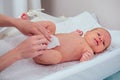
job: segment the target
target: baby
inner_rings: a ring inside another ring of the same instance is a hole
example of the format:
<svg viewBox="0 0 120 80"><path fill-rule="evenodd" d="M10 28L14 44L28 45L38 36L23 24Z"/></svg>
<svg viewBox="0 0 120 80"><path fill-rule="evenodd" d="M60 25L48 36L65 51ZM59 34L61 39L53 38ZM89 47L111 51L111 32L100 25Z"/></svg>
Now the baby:
<svg viewBox="0 0 120 80"><path fill-rule="evenodd" d="M73 31L75 32L67 33L55 34L55 35L59 40L60 44L61 45L51 49L45 50L45 53L41 55L34 58L34 60L36 63L43 64L55 64L71 61L77 61L77 60L81 61L85 61L89 60L93 58L95 54L97 54L103 51L109 46L111 41L111 37L108 31L102 28L96 28L90 31L87 31L84 36L85 37L80 36L82 35L82 32L79 30Z"/></svg>
<svg viewBox="0 0 120 80"><path fill-rule="evenodd" d="M106 29L100 28L96 28L86 32L84 36L82 36L82 31L78 30L74 31L75 32L65 33L55 34L55 24L49 21L42 21L45 23L50 26L47 27L47 28L50 33L57 37L60 43L60 46L58 46L54 48L45 50L44 54L38 56L32 59L37 63L40 64L55 64L71 61L85 61L89 60L93 58L95 54L98 54L103 51L109 46L111 42L111 38L110 34Z"/></svg>

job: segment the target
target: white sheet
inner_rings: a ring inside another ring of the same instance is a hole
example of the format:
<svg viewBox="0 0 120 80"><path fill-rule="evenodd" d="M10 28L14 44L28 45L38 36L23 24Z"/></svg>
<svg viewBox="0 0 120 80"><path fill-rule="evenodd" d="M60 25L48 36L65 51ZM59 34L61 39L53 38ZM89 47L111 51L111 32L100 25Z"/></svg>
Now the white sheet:
<svg viewBox="0 0 120 80"><path fill-rule="evenodd" d="M91 60L86 62L80 63L77 61L69 62L55 65L49 66L38 65L34 63L32 59L22 60L15 63L2 72L0 74L0 79L3 80L63 80L75 80L75 78L76 78L83 80L97 80L98 78L101 79L119 70L120 68L120 63L119 65L120 59L120 49L118 45L120 45L120 44L117 43L115 39L112 40L113 43L108 49L105 53L95 57L95 58ZM76 28L77 29L79 28L83 30L84 31L88 30L92 28L100 26L94 18L87 12L83 13L82 14L72 18L67 19L65 22L57 23L56 22L57 29L57 33L62 32L68 32ZM0 52L1 54L6 51L11 50L9 49L13 48L26 38L25 36L19 33L19 35L17 35L11 34L15 37L8 37L4 38L4 42L2 39L0 42L0 47L3 50L1 51ZM115 36L114 34L120 33L120 31L116 32L117 31L111 31L112 37L114 38ZM120 39L116 34L116 38L117 37L119 41ZM2 45L4 45L4 47L1 46ZM6 45L8 44L9 46ZM65 28L66 27L68 28ZM114 65L116 66L113 66ZM104 71L106 72L103 72ZM98 76L95 76L96 75ZM70 77L71 76L73 77Z"/></svg>
<svg viewBox="0 0 120 80"><path fill-rule="evenodd" d="M89 30L96 27L101 27L100 23L99 25L96 19L89 13L88 12L84 12L82 13L81 14L74 17L72 17L68 19L67 20L56 24L57 28L56 29L56 33L64 33L65 31L65 33L73 31L77 29L79 29L83 31L84 31L84 33Z"/></svg>
<svg viewBox="0 0 120 80"><path fill-rule="evenodd" d="M120 57L120 48L118 49L114 49L114 51L110 50L112 51L108 51L103 54L100 55L95 57L95 58L87 62L79 63L72 66L66 69L60 71L51 75L46 76L44 79L38 79L41 80L102 80L106 77L107 77L112 74L120 70L120 63L119 65Z"/></svg>

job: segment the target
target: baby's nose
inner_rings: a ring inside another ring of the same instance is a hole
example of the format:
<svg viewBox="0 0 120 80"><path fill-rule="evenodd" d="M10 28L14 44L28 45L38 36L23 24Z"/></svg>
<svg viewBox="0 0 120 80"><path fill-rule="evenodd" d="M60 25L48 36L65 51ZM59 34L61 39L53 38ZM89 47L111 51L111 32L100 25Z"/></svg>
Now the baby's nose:
<svg viewBox="0 0 120 80"><path fill-rule="evenodd" d="M99 38L99 41L102 42L102 40L103 39Z"/></svg>

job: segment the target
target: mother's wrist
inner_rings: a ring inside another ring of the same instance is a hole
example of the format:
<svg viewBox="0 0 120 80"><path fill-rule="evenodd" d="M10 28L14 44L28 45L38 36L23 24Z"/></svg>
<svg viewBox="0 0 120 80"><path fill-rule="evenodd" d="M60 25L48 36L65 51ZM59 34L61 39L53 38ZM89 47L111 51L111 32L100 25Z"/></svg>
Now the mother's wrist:
<svg viewBox="0 0 120 80"><path fill-rule="evenodd" d="M15 27L19 29L22 24L23 26L23 20L16 18L12 21L11 20L11 24Z"/></svg>
<svg viewBox="0 0 120 80"><path fill-rule="evenodd" d="M18 48L15 48L10 51L10 52L13 58L17 61L22 59L20 53L17 49Z"/></svg>

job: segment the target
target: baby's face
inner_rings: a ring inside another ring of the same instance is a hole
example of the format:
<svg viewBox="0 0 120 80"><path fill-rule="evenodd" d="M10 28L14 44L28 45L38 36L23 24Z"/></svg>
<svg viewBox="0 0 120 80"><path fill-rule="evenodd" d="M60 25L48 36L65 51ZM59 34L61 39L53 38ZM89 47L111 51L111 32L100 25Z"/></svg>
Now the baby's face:
<svg viewBox="0 0 120 80"><path fill-rule="evenodd" d="M104 50L110 45L111 39L109 32L103 29L99 28L94 30L88 31L85 35L85 39L89 45L93 50L95 53L98 53L103 51Z"/></svg>

